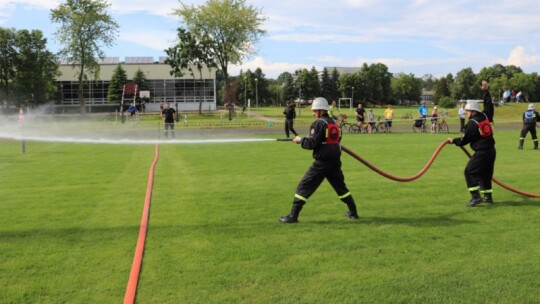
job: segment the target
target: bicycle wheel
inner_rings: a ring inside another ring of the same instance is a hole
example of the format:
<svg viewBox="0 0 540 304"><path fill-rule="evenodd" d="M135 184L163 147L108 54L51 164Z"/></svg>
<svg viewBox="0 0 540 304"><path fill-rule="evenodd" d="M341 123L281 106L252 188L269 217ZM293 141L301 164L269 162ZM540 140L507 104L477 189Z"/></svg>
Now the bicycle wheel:
<svg viewBox="0 0 540 304"><path fill-rule="evenodd" d="M349 130L348 128L349 133L359 133L361 132L361 128L357 125L350 125Z"/></svg>
<svg viewBox="0 0 540 304"><path fill-rule="evenodd" d="M439 132L442 133L449 133L449 128L448 124L444 121L439 125Z"/></svg>
<svg viewBox="0 0 540 304"><path fill-rule="evenodd" d="M381 122L376 125L375 130L378 133L384 133L385 131L385 127L384 123Z"/></svg>

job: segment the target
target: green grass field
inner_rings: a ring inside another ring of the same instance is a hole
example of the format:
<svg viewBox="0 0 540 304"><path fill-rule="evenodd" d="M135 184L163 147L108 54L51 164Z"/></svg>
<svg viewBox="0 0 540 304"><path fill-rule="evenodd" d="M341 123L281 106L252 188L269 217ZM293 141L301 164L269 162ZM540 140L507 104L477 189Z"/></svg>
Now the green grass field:
<svg viewBox="0 0 540 304"><path fill-rule="evenodd" d="M311 153L290 142L255 142L227 144L160 145L160 156L157 164L145 253L137 294L137 303L537 303L540 298L540 233L540 200L521 197L494 185L494 206L464 207L469 198L463 176L467 157L455 146L446 146L427 174L415 182L399 183L384 179L344 153L342 160L346 181L357 203L361 218L358 222L347 220L343 215L346 209L327 182L310 198L300 216L300 224L288 225L278 223L278 217L289 212L296 185L312 161ZM154 157L154 145L111 145L27 142L27 154L21 154L21 143L2 139L0 149L0 303L119 303L123 299L136 243L150 165ZM382 169L399 176L410 176L420 170L434 150L448 136L441 134L414 134L408 130L387 134L346 134L342 143ZM517 151L519 129L518 125L495 131L498 150L495 177L522 190L538 193L539 152L533 150L529 134L524 151Z"/></svg>

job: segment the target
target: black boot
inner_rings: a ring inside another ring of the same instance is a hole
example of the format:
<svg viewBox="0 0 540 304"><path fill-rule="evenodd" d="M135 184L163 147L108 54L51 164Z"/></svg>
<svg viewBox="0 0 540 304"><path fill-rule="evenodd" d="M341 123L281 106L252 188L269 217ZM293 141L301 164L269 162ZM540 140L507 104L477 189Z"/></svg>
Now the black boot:
<svg viewBox="0 0 540 304"><path fill-rule="evenodd" d="M349 211L345 213L345 216L350 219L355 219L355 220L359 218L357 211L356 205L354 201L351 196L346 197L348 198L343 199L343 201L347 206L349 210Z"/></svg>
<svg viewBox="0 0 540 304"><path fill-rule="evenodd" d="M538 140L535 140L534 143L534 150L538 150Z"/></svg>
<svg viewBox="0 0 540 304"><path fill-rule="evenodd" d="M482 203L483 201L483 200L480 195L478 191L473 191L475 192L471 192L472 199L471 197L471 199L467 204L468 207L472 207L477 206L477 205Z"/></svg>
<svg viewBox="0 0 540 304"><path fill-rule="evenodd" d="M302 204L297 203L293 203L292 209L290 214L280 217L280 222L285 223L297 223L299 214L303 206Z"/></svg>
<svg viewBox="0 0 540 304"><path fill-rule="evenodd" d="M522 150L523 149L524 139L520 139L518 149Z"/></svg>
<svg viewBox="0 0 540 304"><path fill-rule="evenodd" d="M494 204L493 203L492 193L485 193L484 196L483 201L490 204Z"/></svg>

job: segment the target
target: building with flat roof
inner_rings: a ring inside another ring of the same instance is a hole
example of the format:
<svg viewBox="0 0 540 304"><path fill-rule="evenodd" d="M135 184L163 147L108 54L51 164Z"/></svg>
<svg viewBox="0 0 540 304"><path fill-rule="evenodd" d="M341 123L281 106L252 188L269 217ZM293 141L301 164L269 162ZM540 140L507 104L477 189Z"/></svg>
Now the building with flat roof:
<svg viewBox="0 0 540 304"><path fill-rule="evenodd" d="M171 67L164 63L166 57L160 57L158 62L152 57L125 57L125 62L120 62L119 57L108 57L99 61L100 69L97 77L87 75L88 83L83 89L83 93L85 104L96 105L119 104L119 102L109 102L107 98L109 85L114 71L119 63L125 71L128 79L132 79L139 68L145 74L149 87L150 95L149 100L146 104L146 109L151 111L158 110L160 102L170 102L177 105L179 111L194 111L199 109L199 100L203 100L202 108L206 110L216 110L216 70L206 68L202 69L202 79L198 76L198 71L194 68L196 80L187 69L182 77L178 78L170 75ZM56 78L57 85L61 93L61 104L66 105L79 105L78 94L79 83L76 68L64 61L59 67L61 75Z"/></svg>

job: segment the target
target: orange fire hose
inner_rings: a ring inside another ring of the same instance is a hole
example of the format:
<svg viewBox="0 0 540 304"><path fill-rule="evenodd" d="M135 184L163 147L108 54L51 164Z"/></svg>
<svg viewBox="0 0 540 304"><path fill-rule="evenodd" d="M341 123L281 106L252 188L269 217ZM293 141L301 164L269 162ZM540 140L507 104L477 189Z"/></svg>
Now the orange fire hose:
<svg viewBox="0 0 540 304"><path fill-rule="evenodd" d="M422 176L430 167L437 156L445 145L449 144L448 140L445 140L438 146L424 167L416 174L412 176L408 177L398 177L385 172L374 166L360 156L349 149L341 145L341 149L354 158L359 161L363 164L377 173L389 179L400 182L407 182L415 180ZM540 198L540 194L536 194L523 191L514 188L501 182L493 177L493 182L506 189L513 192L524 196L536 198ZM470 159L471 155L464 147L460 147Z"/></svg>
<svg viewBox="0 0 540 304"><path fill-rule="evenodd" d="M412 176L408 177L398 177L385 172L379 169L368 162L360 156L355 153L347 148L341 145L341 149L377 173L389 179L400 182L406 182L413 181L417 179L423 175L428 170L439 153L446 144L448 144L448 141L443 141L437 148L424 167L416 174Z"/></svg>
<svg viewBox="0 0 540 304"><path fill-rule="evenodd" d="M142 261L147 230L150 206L150 200L151 202L153 184L155 167L158 159L159 153L158 145L156 143L155 148L155 156L152 164L150 168L145 199L142 216L138 238L134 257L124 299L124 304L134 303Z"/></svg>

